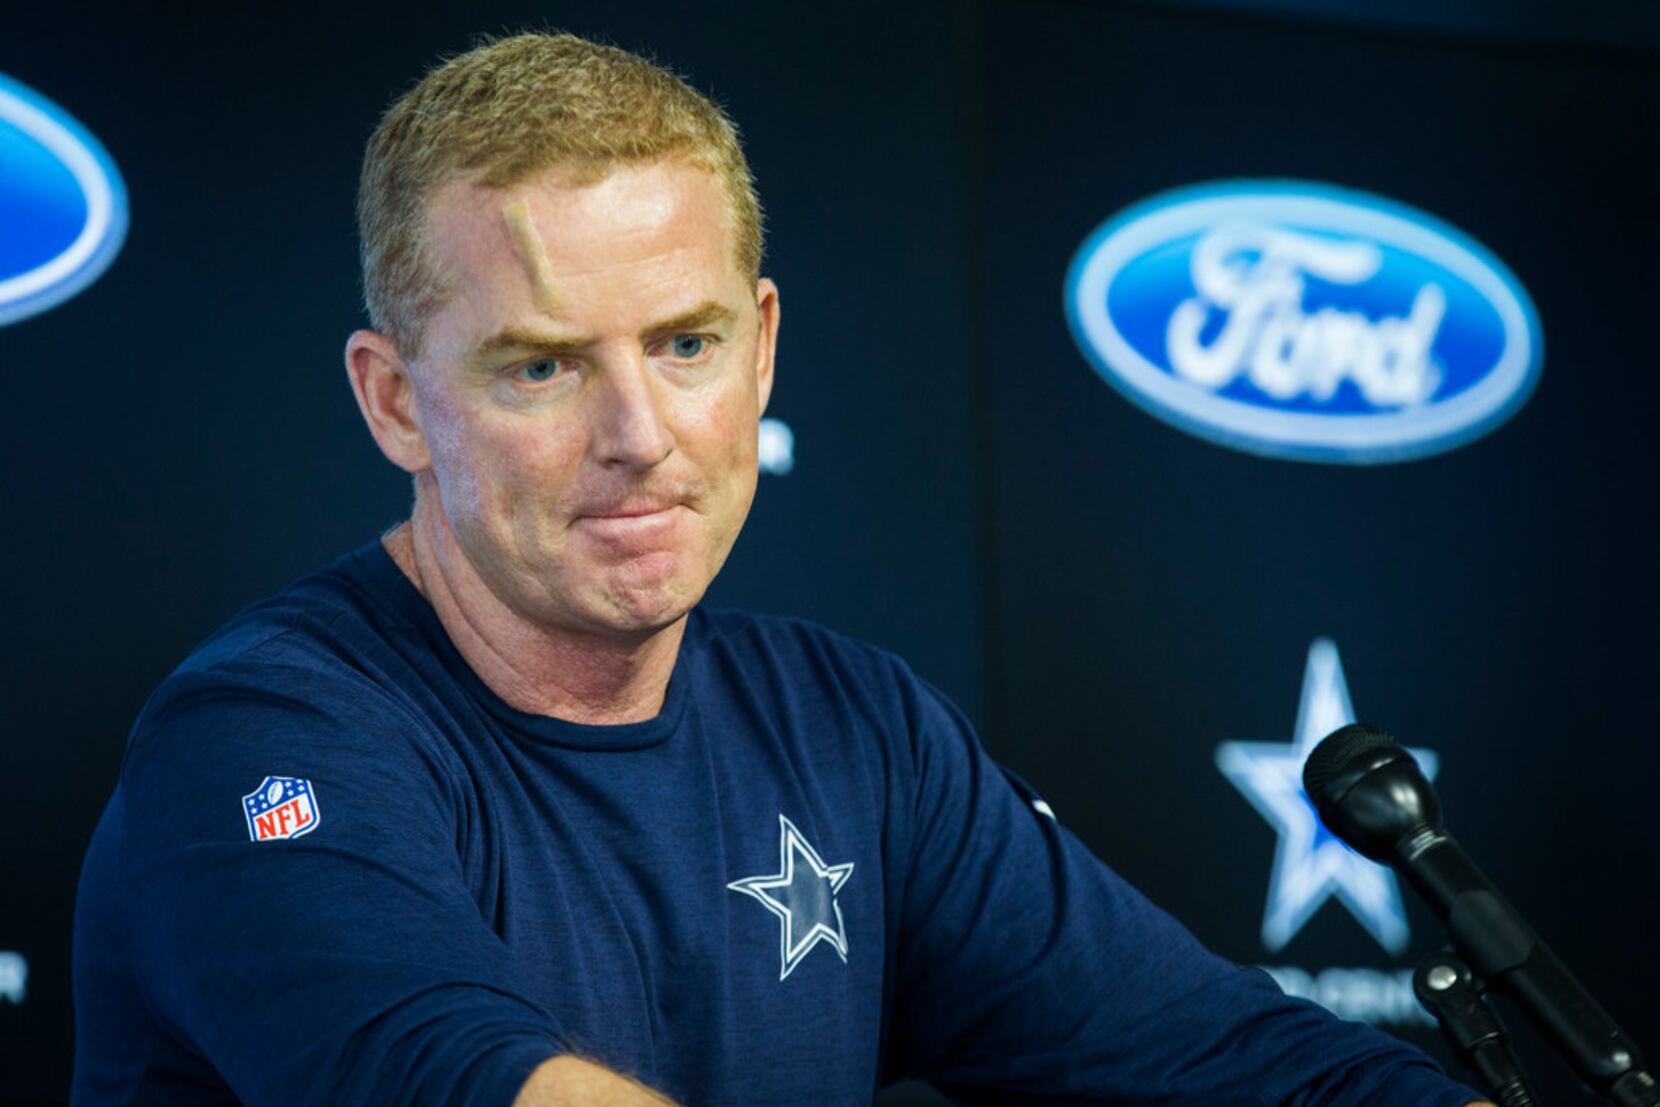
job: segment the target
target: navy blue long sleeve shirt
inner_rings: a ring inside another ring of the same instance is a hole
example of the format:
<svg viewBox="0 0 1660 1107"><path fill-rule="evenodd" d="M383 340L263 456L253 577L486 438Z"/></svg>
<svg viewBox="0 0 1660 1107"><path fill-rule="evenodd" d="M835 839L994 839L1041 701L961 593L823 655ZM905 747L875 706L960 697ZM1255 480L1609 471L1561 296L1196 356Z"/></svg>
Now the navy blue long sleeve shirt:
<svg viewBox="0 0 1660 1107"><path fill-rule="evenodd" d="M1474 1098L1413 1049L1282 994L1265 975L1220 961L1097 860L982 751L962 715L894 657L801 621L695 610L659 716L639 724L588 726L517 711L486 687L455 650L432 610L377 541L247 610L198 648L146 703L83 869L75 932L76 1058L73 1103L508 1105L541 1060L575 1050L692 1104L869 1104L880 1085L909 1076L930 1080L966 1102L1460 1105Z"/></svg>

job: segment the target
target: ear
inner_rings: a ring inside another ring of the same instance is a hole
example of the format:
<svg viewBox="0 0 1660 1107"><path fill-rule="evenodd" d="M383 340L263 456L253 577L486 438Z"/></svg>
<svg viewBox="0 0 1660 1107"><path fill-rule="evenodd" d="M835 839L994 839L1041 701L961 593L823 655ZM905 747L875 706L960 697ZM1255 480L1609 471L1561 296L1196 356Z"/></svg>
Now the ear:
<svg viewBox="0 0 1660 1107"><path fill-rule="evenodd" d="M345 351L346 370L360 410L378 446L388 459L407 472L418 473L431 468L431 455L423 434L410 369L389 339L372 331L358 330L349 337Z"/></svg>
<svg viewBox="0 0 1660 1107"><path fill-rule="evenodd" d="M756 369L758 389L758 413L764 415L772 389L775 354L780 320L780 307L778 289L771 279L763 278L757 281L756 292L759 320L759 329L756 353Z"/></svg>

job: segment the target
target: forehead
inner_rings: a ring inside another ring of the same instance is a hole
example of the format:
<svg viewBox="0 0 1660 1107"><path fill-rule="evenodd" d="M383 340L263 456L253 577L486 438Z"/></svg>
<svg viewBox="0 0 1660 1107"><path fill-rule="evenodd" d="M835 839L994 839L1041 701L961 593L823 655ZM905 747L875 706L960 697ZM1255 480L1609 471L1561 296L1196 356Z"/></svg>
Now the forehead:
<svg viewBox="0 0 1660 1107"><path fill-rule="evenodd" d="M621 289L695 280L723 284L739 277L730 210L718 178L711 172L682 160L618 166L597 177L554 167L507 188L485 188L467 180L452 180L439 188L426 205L432 257L453 305L497 315L503 309L536 309L528 266L515 245L504 210L523 203L532 229L545 250L557 309L580 309L585 297L615 294Z"/></svg>

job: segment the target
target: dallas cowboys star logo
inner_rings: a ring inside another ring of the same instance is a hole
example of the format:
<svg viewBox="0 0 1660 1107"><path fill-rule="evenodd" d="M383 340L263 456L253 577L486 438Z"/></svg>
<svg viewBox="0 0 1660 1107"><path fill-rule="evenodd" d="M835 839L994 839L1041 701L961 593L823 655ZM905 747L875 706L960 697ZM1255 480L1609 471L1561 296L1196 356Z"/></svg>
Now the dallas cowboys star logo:
<svg viewBox="0 0 1660 1107"><path fill-rule="evenodd" d="M1357 854L1325 828L1301 785L1302 765L1311 751L1326 734L1356 721L1338 653L1332 640L1320 637L1310 646L1294 737L1290 744L1232 741L1220 744L1215 755L1218 767L1260 813L1274 826L1279 835L1262 932L1263 943L1271 953L1282 949L1326 900L1335 895L1390 954L1401 954L1411 937L1394 872ZM1435 752L1415 748L1409 750L1427 778L1433 780L1439 763Z"/></svg>
<svg viewBox="0 0 1660 1107"><path fill-rule="evenodd" d="M780 860L778 873L748 877L728 883L727 888L753 897L780 919L781 981L786 978L819 942L826 942L846 963L848 947L841 909L835 898L854 870L853 862L828 866L789 819L780 813Z"/></svg>

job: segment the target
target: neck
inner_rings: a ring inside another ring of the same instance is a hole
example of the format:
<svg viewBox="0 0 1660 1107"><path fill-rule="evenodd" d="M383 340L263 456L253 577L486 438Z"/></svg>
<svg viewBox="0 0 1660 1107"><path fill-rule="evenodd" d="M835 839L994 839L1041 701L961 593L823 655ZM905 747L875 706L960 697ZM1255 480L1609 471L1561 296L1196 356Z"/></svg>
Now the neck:
<svg viewBox="0 0 1660 1107"><path fill-rule="evenodd" d="M433 510L425 496L418 496L412 518L382 537L382 543L398 566L433 607L448 636L480 679L507 703L522 711L588 724L617 724L644 721L660 713L686 624L685 616L659 631L621 639L587 635L546 627L526 618L502 601L479 575L459 547L440 510Z"/></svg>

